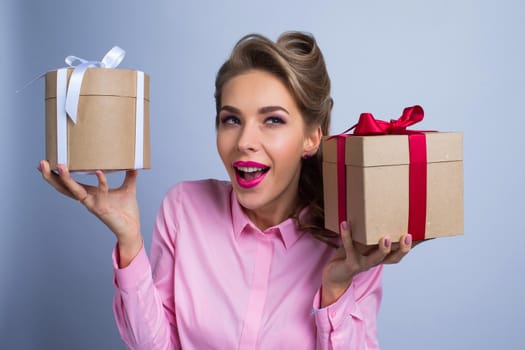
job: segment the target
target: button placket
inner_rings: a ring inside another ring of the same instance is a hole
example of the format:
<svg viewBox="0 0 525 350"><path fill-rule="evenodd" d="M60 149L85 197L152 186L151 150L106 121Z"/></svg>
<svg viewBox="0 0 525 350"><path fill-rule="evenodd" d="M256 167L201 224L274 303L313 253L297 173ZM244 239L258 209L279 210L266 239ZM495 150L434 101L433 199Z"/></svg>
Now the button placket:
<svg viewBox="0 0 525 350"><path fill-rule="evenodd" d="M267 294L269 277L273 252L273 245L271 240L263 239L257 241L257 248L254 267L253 277L242 331L240 340L239 349L256 349L258 335L261 323Z"/></svg>

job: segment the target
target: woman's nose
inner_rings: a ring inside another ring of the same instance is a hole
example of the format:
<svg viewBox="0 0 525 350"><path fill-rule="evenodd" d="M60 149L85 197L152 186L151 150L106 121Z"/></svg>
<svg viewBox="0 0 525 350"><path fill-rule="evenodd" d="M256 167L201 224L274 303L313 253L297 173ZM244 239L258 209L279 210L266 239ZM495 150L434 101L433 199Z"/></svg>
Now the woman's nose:
<svg viewBox="0 0 525 350"><path fill-rule="evenodd" d="M256 126L249 124L245 124L242 128L239 137L237 146L240 152L257 152L259 143L259 138Z"/></svg>

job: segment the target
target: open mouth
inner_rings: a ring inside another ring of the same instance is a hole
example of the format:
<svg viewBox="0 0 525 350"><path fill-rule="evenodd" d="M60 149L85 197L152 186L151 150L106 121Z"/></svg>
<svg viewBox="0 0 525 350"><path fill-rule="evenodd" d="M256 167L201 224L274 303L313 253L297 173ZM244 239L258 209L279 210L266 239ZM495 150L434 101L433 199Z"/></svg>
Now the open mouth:
<svg viewBox="0 0 525 350"><path fill-rule="evenodd" d="M237 181L240 186L246 188L250 188L255 186L259 184L264 178L270 168L262 164L253 162L237 162L233 164L235 170L236 176Z"/></svg>
<svg viewBox="0 0 525 350"><path fill-rule="evenodd" d="M237 173L242 179L247 181L251 181L258 178L264 174L269 170L269 167L260 168L256 167L235 167L235 169Z"/></svg>

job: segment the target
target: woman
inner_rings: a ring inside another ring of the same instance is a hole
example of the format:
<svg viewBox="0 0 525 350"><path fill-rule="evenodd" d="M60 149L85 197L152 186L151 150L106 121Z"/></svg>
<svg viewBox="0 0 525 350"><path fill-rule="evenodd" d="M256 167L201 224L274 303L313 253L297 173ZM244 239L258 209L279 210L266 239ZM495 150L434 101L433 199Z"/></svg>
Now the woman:
<svg viewBox="0 0 525 350"><path fill-rule="evenodd" d="M81 202L114 232L118 242L114 252L116 294L114 308L118 328L125 343L131 349L162 349L175 348L198 349L370 349L377 348L376 317L380 302L382 263L397 263L411 249L411 235L402 236L399 250L391 251L391 238L383 237L374 251L361 255L353 244L349 224L341 222L340 236L323 228L323 212L320 144L322 136L328 133L331 109L330 82L321 51L311 35L295 32L283 33L275 43L259 35L249 35L241 39L219 71L216 80L216 108L217 148L231 181L208 180L180 183L169 191L163 201L156 220L149 260L143 248L135 190L137 171L128 171L121 187L109 190L104 172L97 171L98 188L74 182L65 166L59 165L59 175L52 173L46 160L41 162L40 169L44 178L59 191Z"/></svg>

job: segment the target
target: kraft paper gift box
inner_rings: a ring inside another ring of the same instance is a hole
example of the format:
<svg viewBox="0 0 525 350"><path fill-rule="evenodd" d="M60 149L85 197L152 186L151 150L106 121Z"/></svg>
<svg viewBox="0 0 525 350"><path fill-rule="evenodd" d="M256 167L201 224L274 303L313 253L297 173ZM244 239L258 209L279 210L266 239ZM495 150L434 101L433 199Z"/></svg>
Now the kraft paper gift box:
<svg viewBox="0 0 525 350"><path fill-rule="evenodd" d="M382 236L389 235L393 242L398 242L401 234L412 233L414 241L463 234L463 156L462 133L452 132L413 132L406 130L406 126L423 119L423 110L418 106L405 109L402 117L389 123L373 119L373 123L381 123L378 131L376 125L367 131L366 127L358 133L371 133L371 136L342 135L323 138L323 176L325 219L325 228L339 233L339 222L346 218L351 225L353 240L365 245L376 245ZM374 118L367 114L366 119Z"/></svg>
<svg viewBox="0 0 525 350"><path fill-rule="evenodd" d="M46 136L46 157L53 170L58 163L66 164L71 171L116 170L150 168L149 91L149 76L140 71L123 69L101 68L87 68L82 75L75 118L65 111L66 97L71 86L70 81L74 68L66 68L48 72L45 76Z"/></svg>

